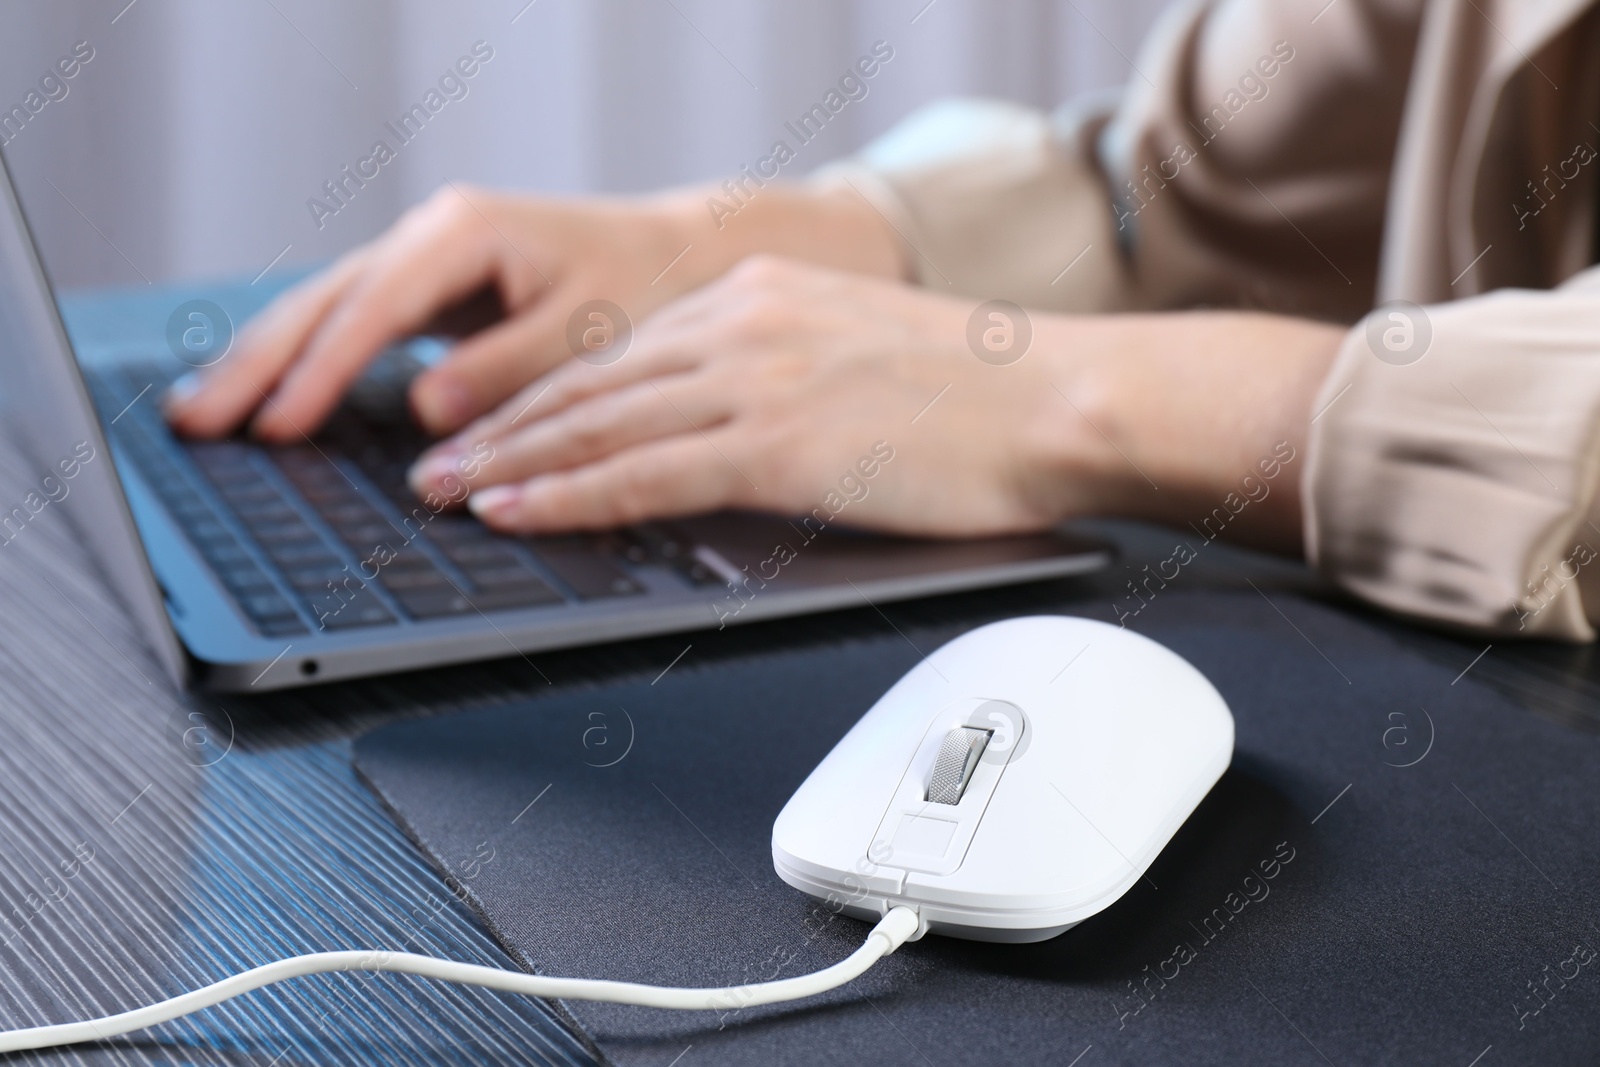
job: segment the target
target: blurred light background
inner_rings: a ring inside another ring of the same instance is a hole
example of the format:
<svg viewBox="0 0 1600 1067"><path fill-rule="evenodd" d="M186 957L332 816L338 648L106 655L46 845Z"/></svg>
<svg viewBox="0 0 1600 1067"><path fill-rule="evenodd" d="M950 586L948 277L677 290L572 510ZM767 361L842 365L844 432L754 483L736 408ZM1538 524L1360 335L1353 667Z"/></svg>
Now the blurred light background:
<svg viewBox="0 0 1600 1067"><path fill-rule="evenodd" d="M730 176L766 153L789 121L811 108L877 40L890 44L895 57L784 173L792 177L847 153L922 104L951 95L990 96L1048 108L1078 93L1123 84L1141 39L1167 0L454 0L57 0L49 3L0 3L0 113L20 105L77 42L87 41L95 56L10 138L4 150L57 285L118 285L259 272L324 261L371 237L446 179L561 193L622 192ZM386 129L479 40L494 50L461 99L450 102L320 230L306 202L381 139L398 144Z"/></svg>

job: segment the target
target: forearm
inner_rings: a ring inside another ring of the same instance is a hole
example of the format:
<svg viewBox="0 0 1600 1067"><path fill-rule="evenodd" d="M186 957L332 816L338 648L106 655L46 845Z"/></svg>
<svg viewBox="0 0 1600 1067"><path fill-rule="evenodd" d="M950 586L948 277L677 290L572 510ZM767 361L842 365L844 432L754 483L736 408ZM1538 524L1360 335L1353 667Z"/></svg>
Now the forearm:
<svg viewBox="0 0 1600 1067"><path fill-rule="evenodd" d="M1234 312L1189 312L1058 319L1053 333L1069 335L1058 345L1059 387L1078 410L1072 417L1091 423L1090 434L1074 433L1073 440L1097 450L1096 512L1152 520L1186 528L1247 497L1251 500L1226 527L1231 540L1290 554L1302 552L1302 515L1299 489L1314 398L1347 331L1340 327L1281 316ZM1276 475L1264 478L1263 460Z"/></svg>

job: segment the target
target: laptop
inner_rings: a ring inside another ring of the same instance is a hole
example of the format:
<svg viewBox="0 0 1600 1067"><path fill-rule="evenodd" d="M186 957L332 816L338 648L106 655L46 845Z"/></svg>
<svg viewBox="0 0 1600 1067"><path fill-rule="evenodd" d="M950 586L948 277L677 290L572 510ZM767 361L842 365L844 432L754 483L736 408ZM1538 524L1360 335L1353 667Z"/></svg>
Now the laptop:
<svg viewBox="0 0 1600 1067"><path fill-rule="evenodd" d="M171 291L146 297L65 298L58 306L8 170L0 157L0 402L36 472L33 492L0 510L0 546L20 536L46 507L65 512L176 682L222 691L252 692L662 633L720 628L765 619L1096 571L1111 561L1110 547L1062 532L962 541L873 536L851 530L826 506L795 518L730 512L568 536L507 537L492 532L463 510L427 508L407 487L404 472L428 442L406 415L405 386L425 360L418 345L393 349L380 358L319 435L297 447L271 448L242 439L209 442L181 441L167 430L158 408L161 391L189 368L159 325L176 302ZM107 302L148 304L120 333Z"/></svg>

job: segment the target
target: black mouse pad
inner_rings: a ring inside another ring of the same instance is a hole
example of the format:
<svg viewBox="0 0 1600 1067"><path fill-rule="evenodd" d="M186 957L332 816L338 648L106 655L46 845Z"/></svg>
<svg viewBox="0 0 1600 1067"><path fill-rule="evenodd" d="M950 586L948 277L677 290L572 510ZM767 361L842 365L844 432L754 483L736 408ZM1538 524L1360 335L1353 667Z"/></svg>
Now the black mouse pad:
<svg viewBox="0 0 1600 1067"><path fill-rule="evenodd" d="M703 1014L573 1002L565 1006L605 1059L622 1065L799 1064L1125 1064L1590 1063L1600 1043L1600 934L1594 880L1600 858L1600 741L1545 722L1351 618L1288 595L1171 592L1136 627L1189 659L1219 687L1237 719L1234 765L1140 883L1111 908L1050 942L1016 947L931 938L907 945L851 985L806 1002ZM809 771L886 688L956 630L889 630L880 638L669 671L662 679L384 727L357 743L359 769L526 967L542 973L714 987L810 972L848 955L870 927L831 912L781 882L770 865L772 820ZM1041 837L1062 812L1040 811Z"/></svg>

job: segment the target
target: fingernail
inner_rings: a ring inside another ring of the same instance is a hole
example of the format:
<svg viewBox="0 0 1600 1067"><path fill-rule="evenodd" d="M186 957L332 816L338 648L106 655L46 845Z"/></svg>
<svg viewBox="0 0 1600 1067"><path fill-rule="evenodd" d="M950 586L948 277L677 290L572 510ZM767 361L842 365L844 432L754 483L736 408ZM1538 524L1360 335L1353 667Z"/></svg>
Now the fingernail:
<svg viewBox="0 0 1600 1067"><path fill-rule="evenodd" d="M471 395L464 386L447 378L422 384L415 395L416 414L425 427L435 432L441 432L454 429L471 416Z"/></svg>
<svg viewBox="0 0 1600 1067"><path fill-rule="evenodd" d="M408 473L408 480L413 489L420 492L434 489L447 477L456 474L462 464L464 457L461 453L448 447L449 442L422 457L413 465Z"/></svg>
<svg viewBox="0 0 1600 1067"><path fill-rule="evenodd" d="M162 400L163 408L170 412L182 409L201 389L201 378L197 372L192 371L184 374L174 381L163 394Z"/></svg>
<svg viewBox="0 0 1600 1067"><path fill-rule="evenodd" d="M521 492L518 487L502 485L489 487L472 493L468 498L468 505L474 514L484 521L491 523L505 520L520 502Z"/></svg>

